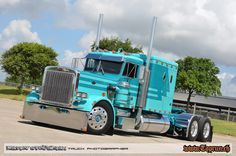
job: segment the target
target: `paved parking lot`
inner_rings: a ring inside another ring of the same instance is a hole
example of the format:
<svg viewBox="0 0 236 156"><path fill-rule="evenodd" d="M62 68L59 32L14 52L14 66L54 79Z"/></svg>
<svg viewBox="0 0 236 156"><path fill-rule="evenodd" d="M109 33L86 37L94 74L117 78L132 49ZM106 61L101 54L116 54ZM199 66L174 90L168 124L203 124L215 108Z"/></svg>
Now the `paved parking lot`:
<svg viewBox="0 0 236 156"><path fill-rule="evenodd" d="M168 137L157 135L139 134L130 132L116 131L113 136L107 135L101 136L97 136L84 133L83 132L69 129L56 127L55 126L39 125L34 124L30 121L24 120L19 117L22 111L23 107L23 102L16 101L12 100L0 99L0 155L3 155L3 147L4 143L189 143L189 142L171 137ZM221 135L214 135L213 140L214 143L231 143L236 146L236 137L233 137ZM233 147L233 153L236 153L236 151Z"/></svg>

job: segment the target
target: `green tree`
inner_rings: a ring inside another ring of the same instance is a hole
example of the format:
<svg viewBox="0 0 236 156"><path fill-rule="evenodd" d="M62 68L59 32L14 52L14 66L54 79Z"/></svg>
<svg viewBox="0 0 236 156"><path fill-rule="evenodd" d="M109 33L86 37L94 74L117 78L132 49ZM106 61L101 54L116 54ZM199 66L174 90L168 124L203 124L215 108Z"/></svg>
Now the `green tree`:
<svg viewBox="0 0 236 156"><path fill-rule="evenodd" d="M189 110L189 106L192 94L194 93L199 94L206 96L215 95L221 95L220 89L221 87L221 83L217 76L219 72L219 68L215 66L214 62L212 60L205 58L196 58L188 56L189 57L187 57L183 59L179 59L177 62L179 66L176 85L176 90L179 91L183 91L187 93L188 93L187 104L186 110L188 111Z"/></svg>
<svg viewBox="0 0 236 156"><path fill-rule="evenodd" d="M104 38L100 40L99 44L99 48L105 50L111 51L115 50L113 51L118 51L119 48L121 48L126 52L135 53L142 52L142 47L140 46L134 47L132 46L132 42L128 39L127 39L124 41L123 41L117 37L112 37L110 38ZM94 50L95 48L95 44L94 42L91 46L91 49Z"/></svg>
<svg viewBox="0 0 236 156"><path fill-rule="evenodd" d="M20 83L18 87L19 94L20 93L22 93L22 89L25 82L30 83L37 84L41 81L44 70L45 67L51 65L58 65L57 58L56 60L57 54L53 49L37 43L32 43L22 42L24 43L19 43L14 46L2 54L0 62L2 66L2 69L9 74L9 77L5 80L10 81L12 81Z"/></svg>

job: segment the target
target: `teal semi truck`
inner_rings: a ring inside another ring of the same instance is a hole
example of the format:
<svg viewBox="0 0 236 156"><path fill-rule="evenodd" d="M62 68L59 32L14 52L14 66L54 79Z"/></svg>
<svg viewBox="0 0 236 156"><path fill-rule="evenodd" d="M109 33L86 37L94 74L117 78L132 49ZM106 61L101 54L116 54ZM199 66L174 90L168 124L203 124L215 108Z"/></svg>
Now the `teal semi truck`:
<svg viewBox="0 0 236 156"><path fill-rule="evenodd" d="M86 60L83 70L78 70L77 66L78 62L74 59L72 67L54 66L50 66L45 68L41 89L37 87L33 87L26 99L21 117L28 120L80 130L95 134L101 134L112 133L115 128L125 130L134 130L138 132L150 132L180 136L192 141L198 140L203 142L212 141L212 126L209 118L197 115L190 114L181 109L173 108L173 100L178 66L175 62L169 61L160 57L151 55L153 40L155 32L156 18L154 16L150 38L150 43L147 55L142 53L138 54L127 53L120 49L116 52L112 51L102 51L98 49L103 15L100 15L96 45L97 51L88 53L85 58Z"/></svg>

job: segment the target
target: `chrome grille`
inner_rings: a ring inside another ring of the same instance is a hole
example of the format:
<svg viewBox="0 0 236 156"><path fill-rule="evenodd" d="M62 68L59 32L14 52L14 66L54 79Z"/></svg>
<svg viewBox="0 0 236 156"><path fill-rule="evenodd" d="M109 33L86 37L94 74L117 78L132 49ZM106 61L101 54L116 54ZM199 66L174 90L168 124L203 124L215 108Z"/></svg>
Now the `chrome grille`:
<svg viewBox="0 0 236 156"><path fill-rule="evenodd" d="M65 105L65 104L69 104L73 94L73 82L75 74L70 72L56 71L47 71L45 76L42 93L42 101L46 101Z"/></svg>

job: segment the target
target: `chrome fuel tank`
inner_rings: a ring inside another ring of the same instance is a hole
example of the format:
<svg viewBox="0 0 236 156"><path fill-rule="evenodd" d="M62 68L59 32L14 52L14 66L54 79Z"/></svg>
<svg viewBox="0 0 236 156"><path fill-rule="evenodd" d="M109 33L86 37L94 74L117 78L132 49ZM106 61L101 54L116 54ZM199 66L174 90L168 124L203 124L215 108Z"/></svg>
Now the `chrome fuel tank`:
<svg viewBox="0 0 236 156"><path fill-rule="evenodd" d="M154 118L141 116L141 125L139 131L150 132L165 133L169 130L170 126L170 122L168 117L164 116L162 116L158 118Z"/></svg>

